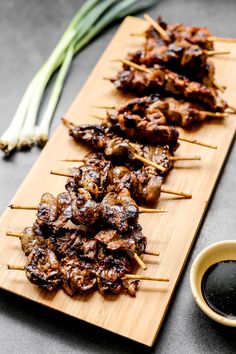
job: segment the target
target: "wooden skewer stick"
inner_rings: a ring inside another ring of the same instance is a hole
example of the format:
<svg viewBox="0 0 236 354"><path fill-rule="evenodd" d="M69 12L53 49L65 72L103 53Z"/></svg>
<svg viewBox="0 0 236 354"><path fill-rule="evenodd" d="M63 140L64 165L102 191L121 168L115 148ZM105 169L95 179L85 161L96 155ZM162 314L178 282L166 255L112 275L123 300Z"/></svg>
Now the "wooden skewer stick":
<svg viewBox="0 0 236 354"><path fill-rule="evenodd" d="M143 253L146 255L157 256L161 255L160 254L159 252L154 252L145 250Z"/></svg>
<svg viewBox="0 0 236 354"><path fill-rule="evenodd" d="M192 160L201 160L201 156L191 156L193 157L189 156L190 157L186 156L171 156L168 158L172 161L176 161L187 160L191 161ZM65 162L84 162L84 160L83 159L79 159L73 158L75 159L66 159L60 160L58 161Z"/></svg>
<svg viewBox="0 0 236 354"><path fill-rule="evenodd" d="M227 107L232 110L235 115L236 112L236 107L235 107L231 105L227 104Z"/></svg>
<svg viewBox="0 0 236 354"><path fill-rule="evenodd" d="M123 278L130 279L147 280L152 281L169 282L169 279L167 278L163 278L148 276L139 275L135 274L126 274Z"/></svg>
<svg viewBox="0 0 236 354"><path fill-rule="evenodd" d="M212 50L212 51L205 50L204 52L209 56L221 55L230 54L230 51L216 51Z"/></svg>
<svg viewBox="0 0 236 354"><path fill-rule="evenodd" d="M135 153L134 156L136 160L138 160L142 161L142 162L152 166L161 171L164 172L167 170L162 166L153 162L152 161L145 158Z"/></svg>
<svg viewBox="0 0 236 354"><path fill-rule="evenodd" d="M92 108L105 109L115 109L118 107L114 106L104 106L106 105L103 106L91 105Z"/></svg>
<svg viewBox="0 0 236 354"><path fill-rule="evenodd" d="M63 118L61 119L63 123L63 124L67 126L69 129L77 126L72 122L66 119L67 118Z"/></svg>
<svg viewBox="0 0 236 354"><path fill-rule="evenodd" d="M9 208L13 209L17 209L30 210L38 210L38 207L34 206L29 206L31 205L24 206L16 204L11 204L10 206L9 204Z"/></svg>
<svg viewBox="0 0 236 354"><path fill-rule="evenodd" d="M119 61L126 65L127 65L136 69L140 71L146 72L147 73L151 73L151 69L146 68L145 66L139 65L129 60L120 59Z"/></svg>
<svg viewBox="0 0 236 354"><path fill-rule="evenodd" d="M15 237L20 238L24 236L24 235L25 234L16 232L8 231L6 232L6 236L11 237Z"/></svg>
<svg viewBox="0 0 236 354"><path fill-rule="evenodd" d="M198 111L200 114L206 117L209 116L209 117L224 118L229 116L227 115L231 114L227 112L221 113L223 112L218 112L202 111Z"/></svg>
<svg viewBox="0 0 236 354"><path fill-rule="evenodd" d="M154 20L147 14L146 14L143 16L146 21L158 32L163 39L169 41L170 39L166 31Z"/></svg>
<svg viewBox="0 0 236 354"><path fill-rule="evenodd" d="M181 137L178 137L178 140L183 141L194 144L206 147L213 149L217 149L217 146L204 143L199 141L195 139L189 139Z"/></svg>
<svg viewBox="0 0 236 354"><path fill-rule="evenodd" d="M220 91L223 93L224 93L225 89L225 87L224 87L218 83L214 81L213 80L213 85Z"/></svg>
<svg viewBox="0 0 236 354"><path fill-rule="evenodd" d="M107 81L111 81L115 79L111 77L103 77L102 79Z"/></svg>
<svg viewBox="0 0 236 354"><path fill-rule="evenodd" d="M24 271L25 269L25 267L20 265L15 265L7 264L7 269L10 270L19 270Z"/></svg>
<svg viewBox="0 0 236 354"><path fill-rule="evenodd" d="M60 160L58 161L65 162L84 162L84 160L82 159L78 159L74 158L76 159L66 159Z"/></svg>
<svg viewBox="0 0 236 354"><path fill-rule="evenodd" d="M192 194L191 193L181 192L183 191L178 191L170 190L170 189L165 187L161 187L161 192L164 193L176 195L182 196L188 199L192 198Z"/></svg>
<svg viewBox="0 0 236 354"><path fill-rule="evenodd" d="M145 269L146 271L147 267L140 257L137 255L138 254L134 252L134 257L137 262L144 271Z"/></svg>
<svg viewBox="0 0 236 354"><path fill-rule="evenodd" d="M183 156L171 156L168 158L172 161L180 161L184 160L182 161L186 160L188 161L195 160L201 160L201 156L195 156L191 157Z"/></svg>
<svg viewBox="0 0 236 354"><path fill-rule="evenodd" d="M49 174L60 176L71 178L75 177L74 176L74 174L66 172L54 171L53 170L49 172L51 173Z"/></svg>
<svg viewBox="0 0 236 354"><path fill-rule="evenodd" d="M147 208L139 207L139 213L165 213L169 211L162 209L157 209Z"/></svg>
<svg viewBox="0 0 236 354"><path fill-rule="evenodd" d="M206 40L218 42L232 43L236 43L236 39L232 38L225 38L214 36L210 36L206 38L208 39Z"/></svg>

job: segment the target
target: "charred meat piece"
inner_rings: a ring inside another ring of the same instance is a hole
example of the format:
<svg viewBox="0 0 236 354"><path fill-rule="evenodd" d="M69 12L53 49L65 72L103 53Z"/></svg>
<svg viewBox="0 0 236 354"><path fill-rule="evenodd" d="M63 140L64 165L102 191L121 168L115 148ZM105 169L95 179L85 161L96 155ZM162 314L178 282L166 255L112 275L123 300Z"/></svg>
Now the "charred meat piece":
<svg viewBox="0 0 236 354"><path fill-rule="evenodd" d="M170 94L176 97L180 97L203 105L209 110L215 111L218 110L218 106L225 106L224 101L220 102L216 95L214 90L197 82L191 81L186 77L178 74L156 64L149 72L142 72L136 69L126 67L118 73L117 78L113 79L112 81L117 89L134 93L141 96L152 93L162 93L166 95Z"/></svg>
<svg viewBox="0 0 236 354"><path fill-rule="evenodd" d="M140 117L139 115L126 113L117 115L116 124L119 128L129 139L133 140L137 140L144 143L148 142L154 145L163 145L168 144L174 147L177 145L177 141L179 134L176 128L171 126L163 125L167 122L161 111L148 115L144 117ZM111 120L108 121L114 124L115 120Z"/></svg>
<svg viewBox="0 0 236 354"><path fill-rule="evenodd" d="M46 241L44 237L40 235L38 236L34 233L32 227L26 227L23 232L23 234L20 240L21 240L21 246L24 253L27 257L32 252L35 247L45 247L46 245Z"/></svg>
<svg viewBox="0 0 236 354"><path fill-rule="evenodd" d="M117 257L115 258L111 256L107 256L105 259L99 262L99 266L97 272L97 277L98 289L100 293L104 295L108 293L118 293L122 291L123 285L123 279L122 279L125 275L131 271L131 267L130 262L126 257Z"/></svg>
<svg viewBox="0 0 236 354"><path fill-rule="evenodd" d="M81 187L78 191L77 195L72 200L72 222L76 225L90 225L94 224L99 221L100 217L101 217L100 208L99 209L100 204L95 202L88 191L82 188Z"/></svg>
<svg viewBox="0 0 236 354"><path fill-rule="evenodd" d="M141 225L137 224L128 232L124 234L120 234L117 230L110 229L106 229L99 232L95 237L99 242L106 246L106 250L114 252L124 252L132 258L134 252L140 254L144 252L146 247L147 241L146 237L142 234L142 230Z"/></svg>
<svg viewBox="0 0 236 354"><path fill-rule="evenodd" d="M146 204L150 206L156 204L160 196L161 192L161 187L163 179L163 178L154 172L156 171L149 167L144 167L140 169L140 170L132 172L132 175L136 178L133 178L133 185L131 186L132 194L135 200L139 201L141 203Z"/></svg>
<svg viewBox="0 0 236 354"><path fill-rule="evenodd" d="M143 147L143 155L145 158L150 160L162 166L168 171L173 167L173 164L170 158L172 155L172 153L170 145L159 145L157 146L147 145ZM153 168L149 169L149 171L153 171Z"/></svg>
<svg viewBox="0 0 236 354"><path fill-rule="evenodd" d="M60 228L64 226L67 222L67 221L71 219L72 215L72 208L71 204L72 202L72 198L70 194L66 192L62 192L64 193L60 193L57 197L57 220L52 223L52 226L55 228Z"/></svg>
<svg viewBox="0 0 236 354"><path fill-rule="evenodd" d="M96 150L104 150L105 146L105 142L106 128L104 125L99 125L93 124L95 125L89 124L85 124L87 125L81 125L77 127L75 127L69 130L69 135L71 135L76 141L85 142L92 145Z"/></svg>
<svg viewBox="0 0 236 354"><path fill-rule="evenodd" d="M81 237L81 232L75 229L71 229L61 228L58 232L53 235L47 240L48 248L49 248L56 253L55 254L59 257L57 258L63 258L68 254L76 252L79 252L83 243Z"/></svg>
<svg viewBox="0 0 236 354"><path fill-rule="evenodd" d="M61 267L60 267L62 275L62 285L65 292L70 296L77 294L86 294L96 289L97 283L97 278L95 268L95 264L89 261L85 262L85 261L81 262L79 258L75 255L68 257L67 255L61 262Z"/></svg>
<svg viewBox="0 0 236 354"><path fill-rule="evenodd" d="M40 226L45 225L43 224L51 225L53 222L57 220L57 200L52 194L48 193L44 193L41 198L40 202L38 206L37 221Z"/></svg>
<svg viewBox="0 0 236 354"><path fill-rule="evenodd" d="M26 267L25 268L27 277L30 282L48 291L53 291L59 286L61 279L60 264L55 255L54 252L46 248L36 247L30 254L28 258Z"/></svg>
<svg viewBox="0 0 236 354"><path fill-rule="evenodd" d="M118 194L112 191L105 196L100 205L101 214L103 218L107 224L112 226L121 232L125 232L129 230L129 228L137 222L139 213L138 211L138 207L134 200L130 196L129 190L124 189Z"/></svg>
<svg viewBox="0 0 236 354"><path fill-rule="evenodd" d="M74 169L74 173L73 184L70 178L66 186L67 190L76 192L80 188L86 189L91 195L94 200L99 200L104 196L107 185L110 183L111 177L111 162L104 160L100 160L100 163L96 162L96 164L90 165L86 164Z"/></svg>

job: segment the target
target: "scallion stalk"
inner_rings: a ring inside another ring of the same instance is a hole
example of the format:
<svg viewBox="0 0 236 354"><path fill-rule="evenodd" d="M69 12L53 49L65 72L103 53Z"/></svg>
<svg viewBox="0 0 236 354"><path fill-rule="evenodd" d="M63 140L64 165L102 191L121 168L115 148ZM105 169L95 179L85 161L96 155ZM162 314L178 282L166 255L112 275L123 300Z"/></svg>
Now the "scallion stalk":
<svg viewBox="0 0 236 354"><path fill-rule="evenodd" d="M120 19L129 14L140 11L155 4L156 0L139 1L135 0L87 0L71 21L49 58L41 68L35 75L28 87L19 105L10 125L0 139L0 147L6 155L10 154L16 147L20 148L32 145L36 141L41 145L45 143L48 137L49 127L59 99L67 73L71 64L73 56L77 53L106 27L113 22ZM37 128L35 127L39 109L46 88L53 74L59 68L60 68L55 81L48 104L42 119Z"/></svg>

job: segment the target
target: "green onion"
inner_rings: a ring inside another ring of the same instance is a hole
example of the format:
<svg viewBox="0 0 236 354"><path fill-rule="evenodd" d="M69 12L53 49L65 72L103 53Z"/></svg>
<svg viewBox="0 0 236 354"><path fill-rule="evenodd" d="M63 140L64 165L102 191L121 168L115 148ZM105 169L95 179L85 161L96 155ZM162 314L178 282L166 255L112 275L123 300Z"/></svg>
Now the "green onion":
<svg viewBox="0 0 236 354"><path fill-rule="evenodd" d="M50 124L63 88L64 82L71 64L73 56L77 53L105 28L112 23L130 14L140 11L157 3L156 0L139 1L135 0L87 0L71 21L49 58L36 74L30 83L18 107L10 125L0 138L0 149L8 156L16 147L21 148L30 146L36 142L40 145L45 144L48 138ZM54 73L59 67L59 70L45 111L42 118L36 128L36 123L40 106L45 93L45 90Z"/></svg>

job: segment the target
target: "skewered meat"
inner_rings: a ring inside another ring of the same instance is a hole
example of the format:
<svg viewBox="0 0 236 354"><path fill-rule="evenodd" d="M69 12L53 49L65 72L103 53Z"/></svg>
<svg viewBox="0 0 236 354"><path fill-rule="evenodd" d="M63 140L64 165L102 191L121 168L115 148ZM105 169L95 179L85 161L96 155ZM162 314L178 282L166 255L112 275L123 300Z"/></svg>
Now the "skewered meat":
<svg viewBox="0 0 236 354"><path fill-rule="evenodd" d="M100 205L101 215L106 221L106 223L112 226L121 232L125 232L129 230L130 226L134 225L137 222L139 213L138 211L138 207L134 200L130 197L130 193L127 189L123 189L119 194L112 192L108 193L103 199Z"/></svg>
<svg viewBox="0 0 236 354"><path fill-rule="evenodd" d="M124 70L120 71L115 79L111 80L117 89L134 93L140 96L152 93L156 93L170 94L177 97L181 97L186 99L203 105L213 111L222 110L226 107L224 101L220 101L212 89L197 82L191 81L186 77L178 74L156 64L154 67L147 72L145 72L125 66Z"/></svg>
<svg viewBox="0 0 236 354"><path fill-rule="evenodd" d="M145 250L147 242L146 237L142 233L142 227L138 224L127 233L125 234L120 234L117 230L109 229L103 230L98 233L95 237L98 241L104 245L106 245L106 249L109 251L118 252L124 252L133 257L133 253L142 254Z"/></svg>
<svg viewBox="0 0 236 354"><path fill-rule="evenodd" d="M77 294L86 294L92 291L96 288L97 284L97 278L94 264L96 265L96 263L90 261L86 261L81 262L79 258L75 255L68 257L67 255L61 262L61 267L60 267L62 275L62 286L65 292L70 296Z"/></svg>
<svg viewBox="0 0 236 354"><path fill-rule="evenodd" d="M104 129L104 137L103 135L104 143L103 145L104 149L103 151L106 158L115 160L116 163L127 158L131 161L136 160L135 155L143 156L143 146L137 143L131 143L127 140L117 136L113 133L106 134L105 132L106 126L103 124L101 129ZM157 141L162 141L162 145L171 145L171 150L175 150L178 146L177 140L178 136L178 131L173 127L169 127L165 126L162 128L158 126L158 128L154 125L152 127L148 126L150 135L155 136L154 140ZM80 136L80 126L70 129L69 134L77 141L81 141L81 139L84 139L82 133ZM133 136L135 141L139 138L138 134L134 135L135 131L134 129L129 129L124 127L124 131L128 134ZM96 146L93 145L91 139L87 140L83 140L84 142L92 145L92 147L96 149ZM143 134L147 129L147 125L144 119ZM88 130L91 131L94 125L88 125ZM158 131L158 135L153 134ZM84 126L83 128L83 132L84 134ZM121 128L117 128L121 131ZM140 118L140 123L142 123L141 120ZM94 126L97 127L97 125Z"/></svg>
<svg viewBox="0 0 236 354"><path fill-rule="evenodd" d="M187 77L191 80L200 82L210 87L214 87L214 63L207 57L207 53L197 45L191 44L184 40L168 44L160 40L158 42L153 38L148 38L143 50L140 50L134 53L129 53L127 59L140 65L143 64L148 67L152 67L156 64L162 65L178 73Z"/></svg>
<svg viewBox="0 0 236 354"><path fill-rule="evenodd" d="M26 267L25 268L27 277L30 282L48 291L53 291L59 286L61 279L60 264L55 255L54 252L46 248L36 247L30 254L28 258Z"/></svg>
<svg viewBox="0 0 236 354"><path fill-rule="evenodd" d="M131 265L127 258L123 257L115 258L111 256L107 256L105 259L99 262L99 266L97 272L97 277L98 289L100 293L104 295L110 292L113 293L119 293L122 289L123 285L123 281L122 279L125 275L131 271Z"/></svg>
<svg viewBox="0 0 236 354"><path fill-rule="evenodd" d="M159 111L157 111L151 115L149 114L148 116L142 117L136 114L123 113L116 116L116 124L114 118L110 120L110 115L108 115L108 122L115 125L115 129L116 127L130 139L133 140L137 140L143 142L148 142L154 145L163 145L167 144L174 147L177 145L177 141L179 134L176 128L171 126L163 125L166 121L165 117L160 117L164 115Z"/></svg>
<svg viewBox="0 0 236 354"><path fill-rule="evenodd" d="M21 245L22 249L26 256L30 256L29 255L35 247L45 247L46 244L45 239L44 237L40 235L38 236L34 234L32 227L26 227L23 232L23 234L20 240L21 240Z"/></svg>
<svg viewBox="0 0 236 354"><path fill-rule="evenodd" d="M159 16L157 21L160 26L166 31L169 40L165 40L166 43L171 43L184 40L192 44L197 45L202 48L206 50L213 50L213 41L207 39L212 36L209 31L208 27L187 26L181 23L168 24L163 21ZM162 39L159 34L151 25L145 33L146 38L149 39L153 38L157 41L163 41L163 37Z"/></svg>
<svg viewBox="0 0 236 354"><path fill-rule="evenodd" d="M81 231L75 229L71 229L61 228L56 232L49 238L47 240L47 247L53 251L57 256L60 259L64 257L68 254L74 253L75 252L79 252L83 243L81 239Z"/></svg>
<svg viewBox="0 0 236 354"><path fill-rule="evenodd" d="M101 199L104 195L106 190L107 184L111 183L111 162L104 159L100 160L96 159L96 162L91 165L85 164L77 168L74 168L73 171L74 176L73 181L70 179L67 184L66 187L67 190L72 192L72 191L76 193L79 188L82 188L87 190L95 201Z"/></svg>
<svg viewBox="0 0 236 354"><path fill-rule="evenodd" d="M53 223L57 218L57 200L52 194L48 193L44 193L41 198L40 202L38 206L37 221L40 226L42 226L46 221L47 225L48 225Z"/></svg>
<svg viewBox="0 0 236 354"><path fill-rule="evenodd" d="M189 102L182 100L178 100L172 97L162 97L158 94L151 94L150 96L146 96L141 98L136 98L123 105L116 110L114 110L107 112L107 116L110 122L116 125L117 121L117 116L124 114L134 115L138 115L141 117L151 117L161 110L166 119L165 124L172 123L170 124L178 125L183 127L188 126L194 123L198 123L205 119L208 113L203 114L204 108L197 104Z"/></svg>
<svg viewBox="0 0 236 354"><path fill-rule="evenodd" d="M78 191L77 195L72 200L72 222L76 225L92 225L99 221L101 213L100 212L99 204L94 201L88 191L82 188L81 187Z"/></svg>

